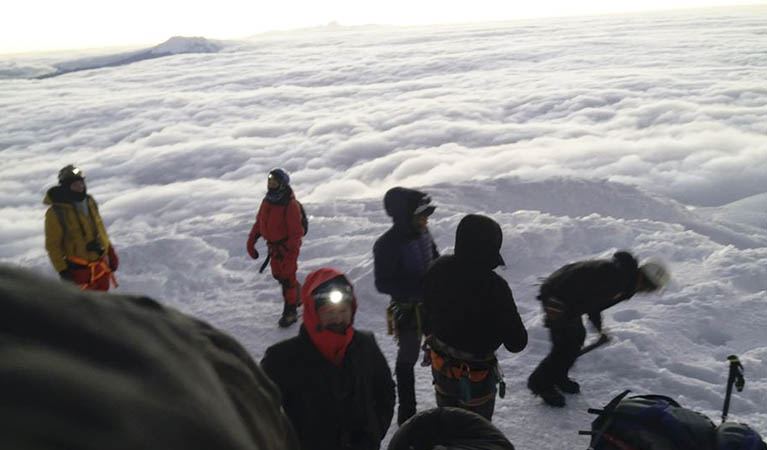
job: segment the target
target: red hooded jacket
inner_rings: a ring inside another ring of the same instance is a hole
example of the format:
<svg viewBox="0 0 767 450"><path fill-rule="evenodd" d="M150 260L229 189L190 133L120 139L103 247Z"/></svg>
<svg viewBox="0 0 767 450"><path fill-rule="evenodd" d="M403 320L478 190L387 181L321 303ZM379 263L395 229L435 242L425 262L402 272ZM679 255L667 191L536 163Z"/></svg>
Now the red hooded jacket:
<svg viewBox="0 0 767 450"><path fill-rule="evenodd" d="M303 318L304 326L311 340L323 356L334 365L339 366L343 364L346 350L354 335L353 321L357 308L357 298L353 295L351 324L346 330L345 334L341 335L331 331L319 328L319 318L315 306L315 301L311 293L316 288L323 283L344 274L335 269L325 267L312 272L305 281L302 290L302 298L305 303Z"/></svg>

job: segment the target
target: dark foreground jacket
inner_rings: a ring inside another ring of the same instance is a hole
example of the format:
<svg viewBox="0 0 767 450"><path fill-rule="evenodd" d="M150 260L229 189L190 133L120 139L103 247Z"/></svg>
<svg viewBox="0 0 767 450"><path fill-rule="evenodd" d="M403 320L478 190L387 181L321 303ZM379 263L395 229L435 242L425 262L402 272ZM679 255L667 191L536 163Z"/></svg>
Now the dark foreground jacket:
<svg viewBox="0 0 767 450"><path fill-rule="evenodd" d="M423 296L423 278L431 262L439 256L436 246L429 232L422 233L414 229L412 225L413 213L426 194L412 189L397 187L388 191L384 199L384 205L388 215L393 219L393 226L375 241L374 248L374 271L375 285L378 291L390 295L394 301L402 302L421 301Z"/></svg>
<svg viewBox="0 0 767 450"><path fill-rule="evenodd" d="M85 292L67 284L42 278L31 273L0 265L0 440L3 448L18 450L35 449L121 450L150 449L180 450L197 449L298 449L298 443L289 421L281 410L278 390L247 353L234 339L202 322L144 297Z"/></svg>
<svg viewBox="0 0 767 450"><path fill-rule="evenodd" d="M403 424L394 435L388 446L388 450L431 450L438 446L447 450L515 450L513 446L500 430L480 415L461 408L446 407L432 409L420 412Z"/></svg>
<svg viewBox="0 0 767 450"><path fill-rule="evenodd" d="M455 254L442 256L436 260L426 275L424 302L433 335L454 348L481 356L494 351L503 343L510 352L520 352L527 344L527 332L517 310L511 290L505 280L493 271L499 261L499 252L502 242L502 233L499 225L487 216L470 215L461 220L456 235Z"/></svg>
<svg viewBox="0 0 767 450"><path fill-rule="evenodd" d="M541 285L539 299L546 302L553 298L558 300L565 305L565 317L573 317L586 314L599 331L602 325L601 312L610 307L633 296L636 292L639 273L637 260L629 253L625 251L615 252L611 260L590 260L571 263L560 268L547 277Z"/></svg>
<svg viewBox="0 0 767 450"><path fill-rule="evenodd" d="M261 363L264 370L278 385L282 394L284 408L298 433L302 450L339 450L352 449L359 450L378 449L390 425L395 401L394 394L394 385L388 364L371 333L357 330L347 348L343 367L338 367L326 360L316 348L302 325L298 336L269 347Z"/></svg>

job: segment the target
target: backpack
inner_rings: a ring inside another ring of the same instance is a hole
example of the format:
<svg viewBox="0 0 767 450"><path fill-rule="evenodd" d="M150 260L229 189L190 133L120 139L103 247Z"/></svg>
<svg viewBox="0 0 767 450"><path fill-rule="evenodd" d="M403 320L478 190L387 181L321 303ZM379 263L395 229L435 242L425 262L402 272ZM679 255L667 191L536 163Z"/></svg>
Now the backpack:
<svg viewBox="0 0 767 450"><path fill-rule="evenodd" d="M767 450L758 433L746 425L726 422L718 427L705 415L681 406L671 398L660 395L641 395L625 398L628 390L613 399L603 410L589 409L590 413L599 414L591 424L592 431L580 433L591 435L591 448L597 450Z"/></svg>
<svg viewBox="0 0 767 450"><path fill-rule="evenodd" d="M716 450L767 450L767 446L758 433L746 424L730 422L723 422L716 430Z"/></svg>

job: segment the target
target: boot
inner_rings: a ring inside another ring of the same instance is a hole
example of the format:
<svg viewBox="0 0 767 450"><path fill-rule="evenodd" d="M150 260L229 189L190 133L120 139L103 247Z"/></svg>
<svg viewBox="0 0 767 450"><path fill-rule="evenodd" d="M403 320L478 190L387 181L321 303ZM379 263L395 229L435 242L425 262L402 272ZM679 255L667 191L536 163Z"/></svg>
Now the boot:
<svg viewBox="0 0 767 450"><path fill-rule="evenodd" d="M534 385L528 381L528 388L536 395L540 396L545 403L551 406L556 407L565 407L565 399L563 395L553 386L543 387L539 387Z"/></svg>
<svg viewBox="0 0 767 450"><path fill-rule="evenodd" d="M415 388L414 384L415 380L413 368L403 367L397 367L395 370L397 381L397 390L399 406L398 407L397 421L398 425L402 425L408 419L415 414L416 410Z"/></svg>
<svg viewBox="0 0 767 450"><path fill-rule="evenodd" d="M568 377L561 381L556 383L556 387L562 392L570 394L575 394L580 393L580 384L573 380Z"/></svg>
<svg viewBox="0 0 767 450"><path fill-rule="evenodd" d="M285 328L291 325L297 321L297 308L295 304L291 305L284 303L284 309L282 315L278 322L278 325L283 328Z"/></svg>

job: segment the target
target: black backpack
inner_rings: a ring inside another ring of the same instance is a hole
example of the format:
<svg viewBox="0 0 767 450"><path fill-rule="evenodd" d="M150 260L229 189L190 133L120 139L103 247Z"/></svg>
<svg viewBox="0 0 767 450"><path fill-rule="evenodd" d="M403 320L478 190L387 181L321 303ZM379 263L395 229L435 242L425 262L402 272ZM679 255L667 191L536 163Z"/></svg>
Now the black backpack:
<svg viewBox="0 0 767 450"><path fill-rule="evenodd" d="M301 224L304 230L303 234L306 235L308 231L308 219L304 208L302 204L302 203L297 200L296 199L296 203L298 203L301 213Z"/></svg>

